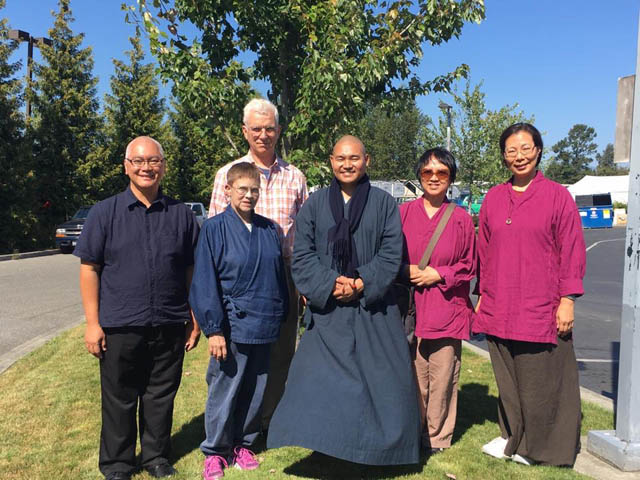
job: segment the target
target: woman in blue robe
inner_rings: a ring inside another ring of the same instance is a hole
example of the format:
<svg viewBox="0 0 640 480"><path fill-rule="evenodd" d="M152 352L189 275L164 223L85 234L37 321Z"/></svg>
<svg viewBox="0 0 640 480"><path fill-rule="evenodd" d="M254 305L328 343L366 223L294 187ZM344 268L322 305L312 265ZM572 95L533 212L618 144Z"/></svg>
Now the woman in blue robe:
<svg viewBox="0 0 640 480"><path fill-rule="evenodd" d="M391 465L415 463L419 462L419 434L420 424L416 387L412 371L408 346L397 304L390 289L401 264L403 239L399 214L394 199L382 190L370 186L365 172L370 159L359 139L347 135L338 141L330 158L335 177L330 187L314 193L303 206L297 218L292 270L295 285L307 301L305 317L307 328L292 362L284 395L271 422L268 438L268 447L297 445L352 462L373 465Z"/></svg>

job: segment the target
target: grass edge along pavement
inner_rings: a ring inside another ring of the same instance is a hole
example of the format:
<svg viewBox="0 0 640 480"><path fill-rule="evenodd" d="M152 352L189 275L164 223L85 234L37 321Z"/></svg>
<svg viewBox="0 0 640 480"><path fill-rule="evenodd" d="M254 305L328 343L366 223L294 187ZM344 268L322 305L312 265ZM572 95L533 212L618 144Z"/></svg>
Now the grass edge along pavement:
<svg viewBox="0 0 640 480"><path fill-rule="evenodd" d="M62 334L17 362L0 376L0 478L4 480L41 479L102 479L97 464L100 423L100 394L98 362L84 350L84 326L78 326ZM464 348L462 363L457 425L452 448L416 466L386 467L367 467L337 460L300 448L285 448L263 451L258 454L262 462L259 471L247 472L229 469L224 479L293 478L345 479L350 478L423 478L492 479L568 479L587 478L572 470L552 467L528 467L491 458L481 453L481 446L498 435L497 416L497 391L490 362ZM206 341L201 341L197 349L186 355L182 383L176 399L172 440L173 444L172 460L179 472L175 479L201 478L203 456L199 450L199 444L204 437L203 412L206 396L205 372L208 360ZM583 417L582 434L592 429L613 429L613 413L597 406L582 402ZM152 479L146 472L139 472L133 479Z"/></svg>

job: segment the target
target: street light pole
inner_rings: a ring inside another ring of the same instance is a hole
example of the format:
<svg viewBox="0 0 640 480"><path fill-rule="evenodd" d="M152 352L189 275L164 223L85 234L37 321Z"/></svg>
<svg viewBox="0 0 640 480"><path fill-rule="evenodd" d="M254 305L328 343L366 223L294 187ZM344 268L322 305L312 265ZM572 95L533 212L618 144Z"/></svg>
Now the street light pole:
<svg viewBox="0 0 640 480"><path fill-rule="evenodd" d="M40 47L43 45L51 46L52 42L49 38L43 37L33 37L28 32L20 30L9 30L8 35L9 39L15 40L21 42L28 42L27 71L27 87L30 92L31 87L32 77L33 48L35 46ZM28 93L26 100L26 118L28 122L31 115L31 105L30 96Z"/></svg>
<svg viewBox="0 0 640 480"><path fill-rule="evenodd" d="M446 112L447 118L447 150L451 152L451 112L452 106L448 104L441 100L439 103L439 108Z"/></svg>
<svg viewBox="0 0 640 480"><path fill-rule="evenodd" d="M450 153L451 149L451 112L452 106L448 104L441 100L439 103L439 108L446 112L447 118L447 149ZM453 190L453 185L451 185L448 192L449 198L452 194Z"/></svg>

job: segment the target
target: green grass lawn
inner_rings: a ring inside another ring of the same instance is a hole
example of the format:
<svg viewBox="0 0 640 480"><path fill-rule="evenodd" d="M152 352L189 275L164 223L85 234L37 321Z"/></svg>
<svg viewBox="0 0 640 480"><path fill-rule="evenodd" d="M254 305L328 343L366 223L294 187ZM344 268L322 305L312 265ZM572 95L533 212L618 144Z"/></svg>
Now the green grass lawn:
<svg viewBox="0 0 640 480"><path fill-rule="evenodd" d="M100 424L99 363L84 350L83 327L77 327L65 333L20 361L0 376L0 480L63 479L101 479L97 464ZM550 467L528 467L491 458L481 453L481 446L499 434L496 406L497 391L489 361L464 350L456 432L452 448L416 466L396 467L365 467L337 460L299 448L285 448L259 452L262 464L258 471L244 472L230 469L224 477L229 479L256 478L312 478L335 479L357 478L502 479L562 479L587 478L570 470ZM208 357L205 341L198 348L186 356L182 384L176 400L173 437L173 460L179 472L177 479L200 479L203 457L198 447L204 435L203 412L206 394L205 374ZM613 413L589 404L583 404L583 434L592 429L613 429ZM152 479L143 472L135 476L135 480Z"/></svg>

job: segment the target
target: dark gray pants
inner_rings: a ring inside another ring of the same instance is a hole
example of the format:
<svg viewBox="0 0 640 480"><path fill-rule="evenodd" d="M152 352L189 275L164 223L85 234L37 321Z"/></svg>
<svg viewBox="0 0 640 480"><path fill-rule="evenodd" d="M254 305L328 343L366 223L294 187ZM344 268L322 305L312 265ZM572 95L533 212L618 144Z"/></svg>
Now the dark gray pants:
<svg viewBox="0 0 640 480"><path fill-rule="evenodd" d="M141 454L141 465L145 467L167 462L171 447L170 442L174 399L180 384L184 351L185 325L181 323L164 326L104 328L108 348L100 362L102 405L102 424L99 463L100 470L105 476L113 472L132 472L136 469L135 454L137 436L136 413L140 432Z"/></svg>
<svg viewBox="0 0 640 480"><path fill-rule="evenodd" d="M572 334L559 339L557 346L550 344L508 340L487 336L489 350L499 392L499 420L502 437L508 439L504 454L508 456L517 453L532 459L539 463L560 466L573 466L579 449L581 410L577 363L573 349Z"/></svg>

